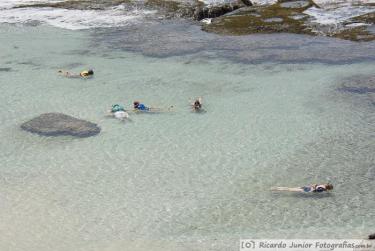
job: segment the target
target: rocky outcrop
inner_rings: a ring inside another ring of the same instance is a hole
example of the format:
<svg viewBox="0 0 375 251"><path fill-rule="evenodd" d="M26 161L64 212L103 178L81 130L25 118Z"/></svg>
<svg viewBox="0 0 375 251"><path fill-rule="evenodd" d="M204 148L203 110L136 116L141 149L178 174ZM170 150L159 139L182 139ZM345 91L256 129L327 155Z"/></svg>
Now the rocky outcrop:
<svg viewBox="0 0 375 251"><path fill-rule="evenodd" d="M375 14L368 11L354 13L337 22L327 22L319 20L321 9L324 17L324 11L327 10L331 11L350 2L366 6L368 5L375 6L375 2L370 3L366 0L266 0L235 0L215 1L209 4L202 0L146 0L142 1L120 0L103 1L81 0L69 0L65 1L42 3L36 2L20 5L14 8L40 7L39 8L47 7L69 9L96 10L105 10L110 7L122 5L122 7L128 11L137 10L141 8L157 10L158 19L182 18L198 20L209 19L202 23L202 29L206 31L220 34L237 35L245 35L257 33L287 33L329 36L354 41L371 41L375 40ZM354 17L352 17L363 13L363 15Z"/></svg>
<svg viewBox="0 0 375 251"><path fill-rule="evenodd" d="M22 129L30 132L39 134L45 136L54 136L69 135L77 137L87 137L95 135L99 133L101 129L96 124L83 120L79 119L60 113L45 113L22 124L21 127Z"/></svg>
<svg viewBox="0 0 375 251"><path fill-rule="evenodd" d="M302 5L302 1L298 1L298 4L289 4L285 7L281 7L287 3L279 3L271 5L246 7L212 20L211 24L203 26L204 30L221 34L238 35L242 35L258 33L276 33L283 32L288 33L311 34L311 30L303 24L308 15L303 14L303 11L312 6L312 2L306 0ZM294 18L297 16L298 14L298 18Z"/></svg>
<svg viewBox="0 0 375 251"><path fill-rule="evenodd" d="M220 34L235 35L245 35L259 33L287 33L330 36L354 41L371 41L375 40L375 13L371 13L349 19L344 22L330 25L315 22L313 17L308 14L308 9L319 8L313 0L279 0L278 2L270 5L258 5L250 7L241 8L225 15L216 18L207 23L202 25L203 30Z"/></svg>
<svg viewBox="0 0 375 251"><path fill-rule="evenodd" d="M368 238L371 240L374 240L375 238L375 233L370 235L369 236Z"/></svg>
<svg viewBox="0 0 375 251"><path fill-rule="evenodd" d="M199 21L200 20L207 18L214 18L219 17L245 6L243 3L234 3L232 4L223 4L210 6L206 6L202 5L197 7L194 13L194 19Z"/></svg>

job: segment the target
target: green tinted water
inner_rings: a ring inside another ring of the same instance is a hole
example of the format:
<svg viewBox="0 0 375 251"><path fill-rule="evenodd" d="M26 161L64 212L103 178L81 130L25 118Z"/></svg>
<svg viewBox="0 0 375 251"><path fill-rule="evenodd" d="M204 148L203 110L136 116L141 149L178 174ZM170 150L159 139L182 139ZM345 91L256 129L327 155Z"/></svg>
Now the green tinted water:
<svg viewBox="0 0 375 251"><path fill-rule="evenodd" d="M373 231L375 202L373 198L375 173L374 158L374 107L365 96L338 92L338 78L360 74L372 74L374 69L371 63L340 65L302 64L242 64L220 59L186 56L163 58L149 58L127 52L103 49L99 46L92 46L88 32L74 32L45 27L23 27L1 26L0 49L0 139L0 250L237 250L239 238L355 238L361 238ZM102 132L97 136L85 139L42 137L22 131L18 126L23 122L44 112L61 112L97 123L101 126ZM121 103L129 107L136 98L150 105L164 107L175 105L174 113L131 115L132 121L124 123L104 116L106 111L113 103ZM310 196L270 193L270 186L299 186L328 181L334 183L335 191L327 196ZM78 72L89 67L95 69L95 77L89 80L67 79L57 75L57 70L62 68ZM203 96L206 113L196 114L190 111L189 98Z"/></svg>

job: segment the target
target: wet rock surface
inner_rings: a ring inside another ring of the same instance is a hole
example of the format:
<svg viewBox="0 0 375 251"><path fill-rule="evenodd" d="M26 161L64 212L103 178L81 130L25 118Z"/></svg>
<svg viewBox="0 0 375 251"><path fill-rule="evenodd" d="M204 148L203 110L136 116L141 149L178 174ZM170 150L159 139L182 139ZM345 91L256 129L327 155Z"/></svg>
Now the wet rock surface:
<svg viewBox="0 0 375 251"><path fill-rule="evenodd" d="M214 18L219 17L226 14L245 6L245 5L240 3L236 3L234 4L223 4L215 6L204 6L198 7L195 11L194 15L194 19L199 20L197 21L207 18Z"/></svg>
<svg viewBox="0 0 375 251"><path fill-rule="evenodd" d="M371 30L367 29L368 26L375 23L375 13L371 13L352 18L341 24L332 23L328 25L315 22L316 21L304 12L317 6L313 1L280 1L274 5L259 6L255 6L248 8L242 8L237 11L228 14L215 19L209 24L203 25L203 30L220 34L235 35L242 35L260 33L277 33L281 32L290 33L314 35L321 35L335 37L347 40L358 41L371 41L375 40L375 35ZM363 25L356 25L362 21Z"/></svg>
<svg viewBox="0 0 375 251"><path fill-rule="evenodd" d="M212 23L203 27L205 31L213 32L221 34L237 35L241 35L259 33L277 33L282 32L304 34L312 34L311 30L304 25L304 18L299 19L291 18L290 16L301 14L306 8L313 6L313 2L307 2L308 4L303 7L292 8L290 7L285 8L280 6L289 3L288 2L265 6L256 6L243 8L238 11L229 14L215 19Z"/></svg>
<svg viewBox="0 0 375 251"><path fill-rule="evenodd" d="M68 135L78 137L87 137L96 135L100 132L100 128L96 124L83 120L79 119L60 113L45 113L22 124L21 127L23 130L45 136L59 136Z"/></svg>
<svg viewBox="0 0 375 251"><path fill-rule="evenodd" d="M234 0L218 1L210 4L197 0L146 0L142 1L120 0L103 1L71 0L66 1L47 3L32 3L28 5L20 5L15 8L23 8L36 7L40 8L47 7L69 9L96 10L104 10L108 8L120 6L120 4L125 16L127 11L132 11L140 9L156 10L157 14L151 18L161 19L182 18L199 21L208 18L213 20L201 22L203 31L211 32L223 35L244 35L260 33L285 33L306 34L316 36L325 36L336 37L342 39L356 41L371 41L375 40L375 32L368 27L375 24L375 8L374 12L346 19L337 23L320 23L310 14L319 10L323 10L331 11L342 6L342 1L308 0L285 0L271 1L267 4L261 6L259 1L253 0ZM357 2L363 6L375 7L364 1Z"/></svg>

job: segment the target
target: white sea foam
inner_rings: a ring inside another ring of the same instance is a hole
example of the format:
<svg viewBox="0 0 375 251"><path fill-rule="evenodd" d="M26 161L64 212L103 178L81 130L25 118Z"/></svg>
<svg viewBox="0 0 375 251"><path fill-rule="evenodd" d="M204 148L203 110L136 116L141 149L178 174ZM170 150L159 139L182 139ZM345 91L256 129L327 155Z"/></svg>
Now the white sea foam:
<svg viewBox="0 0 375 251"><path fill-rule="evenodd" d="M375 11L375 9L367 6L357 6L349 4L346 4L338 6L324 9L320 8L312 7L306 10L304 13L312 17L314 23L326 25L332 25L339 24L351 18L370 13Z"/></svg>
<svg viewBox="0 0 375 251"><path fill-rule="evenodd" d="M375 3L375 0L314 0L312 1L318 5L318 6L323 8L334 5L347 4L364 4Z"/></svg>
<svg viewBox="0 0 375 251"><path fill-rule="evenodd" d="M0 3L0 10L3 9L5 9L12 8L12 7L24 4L29 4L34 3L41 2L43 1L39 0L1 0ZM50 3L59 2L62 0L45 0L43 2Z"/></svg>
<svg viewBox="0 0 375 251"><path fill-rule="evenodd" d="M41 2L36 0L19 0L13 1L7 0L0 3L0 23L26 23L39 22L48 24L56 27L74 30L101 27L115 27L130 24L141 18L155 13L157 11L141 10L134 10L130 11L126 10L123 5L109 8L105 10L77 10L47 7L45 8L11 8L21 4L23 4L34 2ZM58 2L56 1L47 1L50 2Z"/></svg>

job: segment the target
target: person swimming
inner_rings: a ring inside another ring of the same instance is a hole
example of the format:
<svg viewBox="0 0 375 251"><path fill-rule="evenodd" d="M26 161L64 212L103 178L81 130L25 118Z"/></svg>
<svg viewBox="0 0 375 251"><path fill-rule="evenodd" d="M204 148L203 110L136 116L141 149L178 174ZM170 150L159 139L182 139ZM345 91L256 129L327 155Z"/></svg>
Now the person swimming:
<svg viewBox="0 0 375 251"><path fill-rule="evenodd" d="M111 110L108 111L110 114L111 115L118 119L122 120L127 119L129 119L129 115L124 108L124 107L118 104L114 104L116 105L112 105Z"/></svg>
<svg viewBox="0 0 375 251"><path fill-rule="evenodd" d="M136 112L143 112L156 113L160 113L169 112L173 111L174 106L169 106L171 107L166 108L150 107L143 104L138 101L134 101L133 104L133 111Z"/></svg>
<svg viewBox="0 0 375 251"><path fill-rule="evenodd" d="M151 108L146 106L138 101L134 101L133 104L133 106L135 110L144 111L150 111L151 109Z"/></svg>
<svg viewBox="0 0 375 251"><path fill-rule="evenodd" d="M321 184L321 185L314 184L307 186L293 188L285 187L272 187L271 190L274 191L283 191L296 192L313 193L317 193L326 192L332 190L333 190L333 185L329 183L325 184Z"/></svg>
<svg viewBox="0 0 375 251"><path fill-rule="evenodd" d="M202 98L200 97L196 99L192 105L194 111L198 111L202 109Z"/></svg>
<svg viewBox="0 0 375 251"><path fill-rule="evenodd" d="M80 76L83 77L89 77L94 75L94 73L92 69L89 70L80 72Z"/></svg>
<svg viewBox="0 0 375 251"><path fill-rule="evenodd" d="M110 111L110 112L114 113L120 111L125 111L124 107L118 104L114 104L116 105L112 105L112 107Z"/></svg>
<svg viewBox="0 0 375 251"><path fill-rule="evenodd" d="M91 69L87 70L85 70L79 73L80 74L71 73L67 71L59 70L58 73L59 73L66 77L73 78L80 78L78 77L84 78L88 78L93 76L94 75L94 71Z"/></svg>

